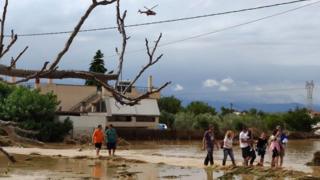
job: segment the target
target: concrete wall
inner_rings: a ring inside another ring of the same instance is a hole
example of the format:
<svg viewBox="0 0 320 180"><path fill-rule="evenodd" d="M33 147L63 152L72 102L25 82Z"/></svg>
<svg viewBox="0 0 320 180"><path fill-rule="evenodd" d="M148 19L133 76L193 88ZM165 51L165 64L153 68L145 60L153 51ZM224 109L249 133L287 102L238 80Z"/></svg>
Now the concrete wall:
<svg viewBox="0 0 320 180"><path fill-rule="evenodd" d="M64 111L68 111L75 105L79 103L85 99L89 96L95 93L96 93L96 87L94 86L87 86L69 85L49 84L41 84L40 89L41 93L45 93L52 92L56 95L57 95L59 101L61 102L59 106L62 106L61 110Z"/></svg>
<svg viewBox="0 0 320 180"><path fill-rule="evenodd" d="M59 120L62 121L68 117L70 118L70 119L73 123L73 136L76 137L76 136L85 134L91 136L93 132L93 131L100 123L104 128L107 124L106 123L106 117L104 116L59 116Z"/></svg>
<svg viewBox="0 0 320 180"><path fill-rule="evenodd" d="M62 111L70 111L71 108L83 101L94 94L97 93L96 88L95 86L74 85L52 84L40 84L40 88L41 93L45 93L52 92L56 95L57 95L59 101L61 102L59 106L60 106ZM127 93L131 97L136 97L142 94L136 90L138 89L133 88L131 93ZM154 99L158 99L160 98L160 94L158 91L158 93L151 94L149 98ZM112 94L108 91L104 89L102 95L112 97Z"/></svg>
<svg viewBox="0 0 320 180"><path fill-rule="evenodd" d="M131 122L108 122L108 118L105 113L90 113L89 115L73 116L68 116L64 115L58 117L60 121L62 121L68 117L70 118L70 119L73 123L73 137L77 137L79 135L84 135L82 134L91 135L93 132L94 128L96 128L100 123L104 129L105 125L112 124L117 128L117 127L128 128L136 128L134 127L141 128L152 129L156 129L159 122L159 117L155 117L155 122L136 122L136 118L135 117L131 117Z"/></svg>

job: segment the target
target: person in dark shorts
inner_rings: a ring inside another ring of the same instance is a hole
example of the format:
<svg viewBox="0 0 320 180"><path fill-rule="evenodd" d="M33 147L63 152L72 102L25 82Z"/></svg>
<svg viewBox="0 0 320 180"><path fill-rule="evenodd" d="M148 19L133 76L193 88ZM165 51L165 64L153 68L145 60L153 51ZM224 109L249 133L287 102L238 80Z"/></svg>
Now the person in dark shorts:
<svg viewBox="0 0 320 180"><path fill-rule="evenodd" d="M104 135L102 129L102 125L98 125L98 126L94 131L94 132L92 136L92 140L95 146L96 150L96 155L99 156L100 150L101 150L102 144L104 141Z"/></svg>
<svg viewBox="0 0 320 180"><path fill-rule="evenodd" d="M117 144L118 136L117 138L117 133L115 129L111 123L108 128L105 132L107 147L109 154L109 156L114 156L115 154Z"/></svg>
<svg viewBox="0 0 320 180"><path fill-rule="evenodd" d="M260 163L259 161L258 166L263 166L264 162L264 157L265 155L268 142L265 132L264 134L264 131L258 139L256 149L258 156L260 156Z"/></svg>
<svg viewBox="0 0 320 180"><path fill-rule="evenodd" d="M248 128L244 125L243 124L242 130L239 135L239 142L242 153L242 156L244 160L243 164L244 166L248 166L248 163L251 158L251 156L250 152L251 148L249 144L250 142L251 144L251 140L249 136L248 135Z"/></svg>
<svg viewBox="0 0 320 180"><path fill-rule="evenodd" d="M214 143L217 147L218 150L219 148L219 146L217 142L214 137L214 129L212 125L210 125L208 129L204 134L203 139L203 150L207 150L207 155L204 161L204 165L207 166L209 163L210 161L210 165L213 165L214 163L213 155Z"/></svg>
<svg viewBox="0 0 320 180"><path fill-rule="evenodd" d="M271 137L270 135L270 145L269 149L272 154L271 167L279 167L279 163L280 149L281 151L279 140L278 140L280 133L276 130L275 129L273 133Z"/></svg>
<svg viewBox="0 0 320 180"><path fill-rule="evenodd" d="M256 155L254 147L254 140L253 136L252 131L251 129L248 129L248 134L247 132L250 142L248 143L250 147L250 153L249 151L250 157L250 166L253 166L253 164L256 158Z"/></svg>

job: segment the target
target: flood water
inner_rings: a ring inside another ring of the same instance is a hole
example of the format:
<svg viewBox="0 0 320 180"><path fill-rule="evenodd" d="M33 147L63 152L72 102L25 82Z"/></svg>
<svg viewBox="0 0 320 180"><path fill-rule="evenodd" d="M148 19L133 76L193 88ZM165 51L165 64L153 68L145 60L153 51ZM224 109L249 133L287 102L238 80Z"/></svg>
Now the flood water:
<svg viewBox="0 0 320 180"><path fill-rule="evenodd" d="M130 153L133 157L136 155L140 157L152 157L159 158L166 162L171 159L179 159L180 165L169 165L162 163L134 163L122 164L115 166L104 160L92 159L55 159L47 162L43 161L35 162L21 166L13 167L7 170L5 164L0 164L2 179L21 179L25 180L32 179L117 179L136 179L140 180L169 179L203 180L207 179L210 180L215 179L223 175L223 172L216 171L211 169L202 168L202 160L206 153L200 149L201 143L193 141L185 142L134 142L129 148L129 150L119 150L118 155ZM315 176L320 176L320 168L311 167L305 166L306 163L311 161L315 151L320 150L320 140L295 140L288 143L284 166L285 168L307 172ZM222 150L214 152L215 163L220 165L222 157ZM239 166L241 163L241 156L239 147L234 148L236 160ZM235 176L234 179L258 179L253 176ZM269 166L270 160L269 154L266 157L266 166ZM184 159L190 159L195 161L187 161L184 164ZM130 176L121 176L130 174Z"/></svg>

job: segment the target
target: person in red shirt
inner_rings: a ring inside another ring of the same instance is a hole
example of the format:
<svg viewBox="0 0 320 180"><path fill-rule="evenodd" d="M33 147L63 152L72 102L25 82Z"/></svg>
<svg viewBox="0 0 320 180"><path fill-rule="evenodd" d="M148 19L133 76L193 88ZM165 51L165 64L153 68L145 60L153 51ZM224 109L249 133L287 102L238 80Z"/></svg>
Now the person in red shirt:
<svg viewBox="0 0 320 180"><path fill-rule="evenodd" d="M101 149L102 145L102 144L104 141L104 134L102 130L102 125L98 125L98 126L95 130L92 136L92 140L95 146L96 150L96 155L99 156L99 153Z"/></svg>

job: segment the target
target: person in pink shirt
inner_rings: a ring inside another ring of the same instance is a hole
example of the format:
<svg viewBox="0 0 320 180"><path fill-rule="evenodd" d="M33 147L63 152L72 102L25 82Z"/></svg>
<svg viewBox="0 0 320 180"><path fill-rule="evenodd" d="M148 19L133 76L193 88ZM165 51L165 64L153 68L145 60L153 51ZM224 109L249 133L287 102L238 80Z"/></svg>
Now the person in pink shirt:
<svg viewBox="0 0 320 180"><path fill-rule="evenodd" d="M275 130L273 133L273 134L270 138L270 144L269 149L272 154L271 168L272 167L279 167L279 158L281 149L278 139L279 135L279 131Z"/></svg>

